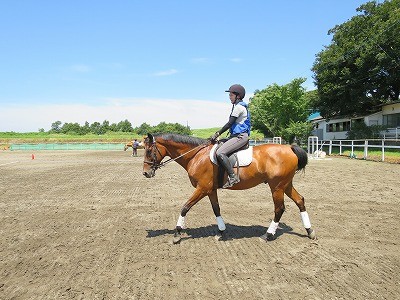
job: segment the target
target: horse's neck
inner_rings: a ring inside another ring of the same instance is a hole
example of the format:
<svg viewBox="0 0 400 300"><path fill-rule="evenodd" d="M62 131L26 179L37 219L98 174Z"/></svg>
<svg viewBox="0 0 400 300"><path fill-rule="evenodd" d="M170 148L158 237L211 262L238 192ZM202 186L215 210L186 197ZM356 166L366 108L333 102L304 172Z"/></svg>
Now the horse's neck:
<svg viewBox="0 0 400 300"><path fill-rule="evenodd" d="M177 162L185 168L190 160L192 158L196 151L192 151L192 152L186 155L184 154L188 152L194 148L198 147L194 145L176 143L172 144L166 144L162 145L167 149L167 153L166 155L171 157L173 159L178 158Z"/></svg>
<svg viewBox="0 0 400 300"><path fill-rule="evenodd" d="M196 147L196 146L189 145L176 143L177 144L165 145L164 146L167 150L168 154L171 158L175 158L187 152Z"/></svg>

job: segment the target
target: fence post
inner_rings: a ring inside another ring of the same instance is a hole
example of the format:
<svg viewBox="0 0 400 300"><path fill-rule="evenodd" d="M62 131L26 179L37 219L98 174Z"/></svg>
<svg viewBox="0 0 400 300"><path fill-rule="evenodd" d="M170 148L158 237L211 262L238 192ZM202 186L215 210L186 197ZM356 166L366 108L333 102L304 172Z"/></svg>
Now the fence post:
<svg viewBox="0 0 400 300"><path fill-rule="evenodd" d="M368 140L365 140L364 151L364 158L366 161L368 154Z"/></svg>
<svg viewBox="0 0 400 300"><path fill-rule="evenodd" d="M385 151L384 140L382 140L382 162L383 162L385 158L384 151Z"/></svg>
<svg viewBox="0 0 400 300"><path fill-rule="evenodd" d="M339 144L339 155L342 155L342 142L340 139Z"/></svg>
<svg viewBox="0 0 400 300"><path fill-rule="evenodd" d="M329 155L333 154L332 153L332 140L330 140L329 143Z"/></svg>
<svg viewBox="0 0 400 300"><path fill-rule="evenodd" d="M354 157L354 142L352 139L351 144L351 155L349 156Z"/></svg>
<svg viewBox="0 0 400 300"><path fill-rule="evenodd" d="M316 151L316 155L317 159L319 157L318 152L318 137L316 136L309 136L308 139L308 145L307 149L308 151L308 155L314 156L315 151Z"/></svg>

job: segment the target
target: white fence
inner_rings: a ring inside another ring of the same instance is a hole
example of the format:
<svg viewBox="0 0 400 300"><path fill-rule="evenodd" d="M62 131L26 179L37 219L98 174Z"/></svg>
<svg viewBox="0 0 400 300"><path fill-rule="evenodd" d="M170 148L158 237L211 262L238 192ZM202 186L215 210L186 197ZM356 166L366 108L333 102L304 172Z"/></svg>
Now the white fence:
<svg viewBox="0 0 400 300"><path fill-rule="evenodd" d="M282 138L280 137L275 137L271 138L266 138L262 140L249 140L249 142L251 146L265 144L282 144Z"/></svg>
<svg viewBox="0 0 400 300"><path fill-rule="evenodd" d="M400 140L396 139L385 139L379 140L375 139L363 140L327 140L318 141L318 137L314 136L309 137L308 144L308 154L311 155L315 155L318 157L319 152L327 148L328 150L327 154L331 155L334 148L339 148L339 155L342 155L345 150L350 150L350 156L355 156L353 151L363 149L363 158L366 159L368 158L368 151L377 150L382 152L382 161L386 160L385 159L385 151L388 149L400 149Z"/></svg>
<svg viewBox="0 0 400 300"><path fill-rule="evenodd" d="M384 139L400 139L400 127L396 127L398 128L389 128L385 131L381 133L381 137Z"/></svg>

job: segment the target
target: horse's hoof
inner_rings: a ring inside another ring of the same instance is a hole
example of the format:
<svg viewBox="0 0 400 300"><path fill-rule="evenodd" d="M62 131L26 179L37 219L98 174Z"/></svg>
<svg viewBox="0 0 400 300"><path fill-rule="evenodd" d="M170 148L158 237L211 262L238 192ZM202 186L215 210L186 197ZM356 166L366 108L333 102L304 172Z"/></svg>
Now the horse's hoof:
<svg viewBox="0 0 400 300"><path fill-rule="evenodd" d="M317 237L315 232L316 231L311 228L307 229L306 228L308 235L308 237L313 240L316 240L317 238Z"/></svg>
<svg viewBox="0 0 400 300"><path fill-rule="evenodd" d="M217 231L219 232L215 235L215 239L218 241L223 241L225 239L225 235L224 231Z"/></svg>
<svg viewBox="0 0 400 300"><path fill-rule="evenodd" d="M275 240L276 236L271 233L265 233L264 235L260 236L260 239L263 241L268 242L266 241L271 241Z"/></svg>
<svg viewBox="0 0 400 300"><path fill-rule="evenodd" d="M181 234L177 233L175 233L173 239L173 244L179 244L181 240L182 239Z"/></svg>

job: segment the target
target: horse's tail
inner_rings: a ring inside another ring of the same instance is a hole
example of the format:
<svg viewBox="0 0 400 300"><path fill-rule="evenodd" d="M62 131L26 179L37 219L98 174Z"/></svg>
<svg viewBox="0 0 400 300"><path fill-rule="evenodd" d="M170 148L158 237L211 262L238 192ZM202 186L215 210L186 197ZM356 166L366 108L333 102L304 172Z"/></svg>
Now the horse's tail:
<svg viewBox="0 0 400 300"><path fill-rule="evenodd" d="M299 170L304 169L308 162L308 156L306 151L297 145L291 145L291 148L298 158L298 166L297 170Z"/></svg>

